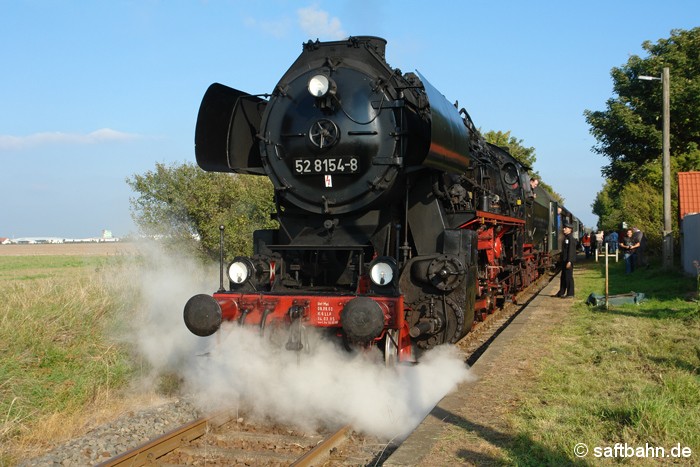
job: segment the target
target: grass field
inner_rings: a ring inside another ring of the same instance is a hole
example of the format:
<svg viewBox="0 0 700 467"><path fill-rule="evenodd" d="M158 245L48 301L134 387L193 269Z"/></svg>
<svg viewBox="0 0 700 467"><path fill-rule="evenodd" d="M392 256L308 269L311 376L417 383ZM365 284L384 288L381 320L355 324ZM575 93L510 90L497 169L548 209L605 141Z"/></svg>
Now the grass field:
<svg viewBox="0 0 700 467"><path fill-rule="evenodd" d="M35 454L55 440L66 439L81 433L88 424L107 418L120 406L121 393L134 371L134 359L129 350L110 337L112 330L134 305L136 299L127 275L122 273L134 257L103 254L71 255L16 255L0 254L0 351L3 356L0 367L0 465L12 465L16 460ZM29 252L31 246L21 245L22 252ZM130 295L134 301L125 300Z"/></svg>
<svg viewBox="0 0 700 467"><path fill-rule="evenodd" d="M582 303L588 293L604 294L604 270L600 263L585 262L577 266L584 273L577 277L578 303L564 325L550 341L548 356L540 362L533 390L524 396L524 405L510 417L513 429L521 440L536 440L538 448L525 441L510 447L510 460L522 465L547 465L562 460L548 458L553 453L565 453L572 463L583 461L574 456L571 448L583 442L591 451L600 446L599 454L606 455L604 448L649 446L665 448L668 455L673 447L686 447L692 450L692 457L675 459L686 464L700 464L700 331L700 309L696 279L652 268L639 270L625 276L623 262L610 264L610 293L644 292L648 298L639 305L630 304L607 309L590 307ZM655 464L660 460L635 457L634 464ZM619 453L607 460L613 463L623 462L626 458ZM606 459L598 456L596 462Z"/></svg>

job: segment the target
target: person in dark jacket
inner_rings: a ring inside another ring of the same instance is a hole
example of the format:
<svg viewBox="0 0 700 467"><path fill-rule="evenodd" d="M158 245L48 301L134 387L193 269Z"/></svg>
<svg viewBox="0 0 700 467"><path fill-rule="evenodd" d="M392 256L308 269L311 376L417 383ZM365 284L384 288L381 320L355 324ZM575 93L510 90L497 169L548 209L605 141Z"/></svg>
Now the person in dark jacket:
<svg viewBox="0 0 700 467"><path fill-rule="evenodd" d="M619 235L616 231L612 231L607 237L608 247L609 251L608 252L612 254L616 253L617 249L618 249Z"/></svg>
<svg viewBox="0 0 700 467"><path fill-rule="evenodd" d="M564 236L562 241L561 256L561 265L560 288L555 296L563 298L574 298L574 286L573 271L576 255L576 243L572 235L572 225L566 220L563 225L563 230Z"/></svg>
<svg viewBox="0 0 700 467"><path fill-rule="evenodd" d="M625 273L630 274L634 272L636 260L637 251L640 245L638 240L634 238L634 234L633 229L628 229L619 246L623 253L625 264Z"/></svg>

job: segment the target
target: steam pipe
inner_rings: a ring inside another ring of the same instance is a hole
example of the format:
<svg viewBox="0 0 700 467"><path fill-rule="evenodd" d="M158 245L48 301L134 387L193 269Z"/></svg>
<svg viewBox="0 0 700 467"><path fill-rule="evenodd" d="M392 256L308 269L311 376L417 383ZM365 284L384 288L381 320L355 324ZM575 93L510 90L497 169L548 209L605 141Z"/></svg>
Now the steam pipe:
<svg viewBox="0 0 700 467"><path fill-rule="evenodd" d="M218 293L222 293L225 291L224 286L224 229L225 229L224 225L219 225L220 235L220 265L220 285Z"/></svg>
<svg viewBox="0 0 700 467"><path fill-rule="evenodd" d="M409 201L409 196L410 182L406 182L406 187L404 209L404 241L401 247L402 254L401 257L401 266L405 265L408 259L410 247L408 241L408 227L409 225L408 221ZM398 253L397 258L398 260Z"/></svg>
<svg viewBox="0 0 700 467"><path fill-rule="evenodd" d="M260 335L263 336L264 334L267 319L269 315L273 310L272 308L266 307L263 312L260 324Z"/></svg>
<svg viewBox="0 0 700 467"><path fill-rule="evenodd" d="M289 330L289 339L285 346L287 350L300 352L303 348L301 332L301 323L300 319L304 311L304 307L296 305L289 307L288 314L292 321Z"/></svg>
<svg viewBox="0 0 700 467"><path fill-rule="evenodd" d="M239 317L238 322L239 325L243 325L244 322L247 316L250 312L251 310L244 308L245 309L241 310L241 313Z"/></svg>
<svg viewBox="0 0 700 467"><path fill-rule="evenodd" d="M401 260L400 253L400 242L401 224L396 222L395 227L396 230L395 235L395 257L397 261L397 262Z"/></svg>

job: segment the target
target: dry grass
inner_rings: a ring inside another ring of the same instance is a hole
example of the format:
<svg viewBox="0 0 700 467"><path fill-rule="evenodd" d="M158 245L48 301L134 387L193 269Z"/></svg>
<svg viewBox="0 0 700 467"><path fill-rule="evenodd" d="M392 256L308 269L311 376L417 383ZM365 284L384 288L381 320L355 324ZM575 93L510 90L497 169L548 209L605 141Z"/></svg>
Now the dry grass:
<svg viewBox="0 0 700 467"><path fill-rule="evenodd" d="M113 330L123 329L138 300L138 289L132 271L139 258L132 255L95 254L95 243L80 246L88 255L7 255L6 245L0 248L0 348L3 358L0 363L0 465L12 465L18 460L37 456L57 444L82 434L89 429L136 407L154 405L162 400L156 393L129 392L129 384L138 369L139 361L119 339ZM35 246L19 245L26 253ZM36 245L52 249L62 245ZM60 250L75 252L76 245L70 245L72 249ZM113 248L100 250L115 252Z"/></svg>

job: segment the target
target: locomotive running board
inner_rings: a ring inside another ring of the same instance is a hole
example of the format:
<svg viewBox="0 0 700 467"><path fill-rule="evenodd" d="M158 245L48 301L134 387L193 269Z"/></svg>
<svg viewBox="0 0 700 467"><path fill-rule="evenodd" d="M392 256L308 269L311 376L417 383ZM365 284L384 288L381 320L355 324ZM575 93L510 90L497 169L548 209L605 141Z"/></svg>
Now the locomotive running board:
<svg viewBox="0 0 700 467"><path fill-rule="evenodd" d="M498 224L503 225L525 225L525 220L502 215L481 211L475 211L475 218L459 226L460 230L475 224L484 224L488 223L496 225Z"/></svg>

